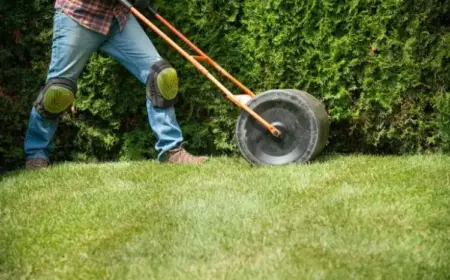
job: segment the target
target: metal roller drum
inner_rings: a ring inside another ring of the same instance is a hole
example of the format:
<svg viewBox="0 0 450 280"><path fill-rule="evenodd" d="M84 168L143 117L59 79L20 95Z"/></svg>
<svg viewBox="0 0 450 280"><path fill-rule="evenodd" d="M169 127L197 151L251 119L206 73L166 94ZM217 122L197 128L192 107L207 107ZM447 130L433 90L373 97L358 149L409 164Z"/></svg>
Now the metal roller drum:
<svg viewBox="0 0 450 280"><path fill-rule="evenodd" d="M328 141L329 127L330 122L324 105L315 97L304 91L292 89L277 89L267 91L255 97L247 103L248 106L271 124L280 130L282 135L279 139L273 135L246 112L242 111L236 125L236 136L239 149L241 153L247 161L253 164L280 165L292 163L304 163L312 160L321 152L322 152Z"/></svg>

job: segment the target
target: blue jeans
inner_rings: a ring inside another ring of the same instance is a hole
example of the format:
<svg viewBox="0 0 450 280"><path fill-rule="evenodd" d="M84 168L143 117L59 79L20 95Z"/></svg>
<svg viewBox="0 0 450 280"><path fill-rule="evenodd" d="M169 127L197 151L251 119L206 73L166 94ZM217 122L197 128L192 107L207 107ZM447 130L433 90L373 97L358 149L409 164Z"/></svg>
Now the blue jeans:
<svg viewBox="0 0 450 280"><path fill-rule="evenodd" d="M81 72L94 52L100 49L106 52L128 69L132 74L145 84L152 65L161 58L154 46L134 16L130 17L123 30L119 30L119 25L116 20L108 36L88 30L74 21L60 10L56 10L54 17L52 56L47 78L47 82L50 78L66 78L76 82ZM150 126L157 138L155 148L158 154L158 160L166 152L179 146L183 140L181 130L177 122L174 108L153 108L150 100L147 97L147 112ZM28 159L33 158L40 158L48 160L54 148L52 142L59 120L43 117L33 107L31 114L25 140L24 148Z"/></svg>

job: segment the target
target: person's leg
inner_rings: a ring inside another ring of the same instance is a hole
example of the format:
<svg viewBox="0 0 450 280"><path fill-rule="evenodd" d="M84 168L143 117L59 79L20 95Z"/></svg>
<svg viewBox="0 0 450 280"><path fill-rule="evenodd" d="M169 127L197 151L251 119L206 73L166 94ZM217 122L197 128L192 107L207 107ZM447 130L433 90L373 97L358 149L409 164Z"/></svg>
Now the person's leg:
<svg viewBox="0 0 450 280"><path fill-rule="evenodd" d="M155 148L158 154L158 160L173 163L203 163L208 158L193 156L186 152L181 146L183 139L182 133L176 118L173 102L176 98L178 90L178 77L175 70L160 56L152 43L143 29L139 24L134 16L131 16L127 23L122 31L119 30L117 22L114 26L110 38L105 43L102 49L107 52L123 65L135 76L143 83L147 85L147 108L150 125L157 138L157 142Z"/></svg>
<svg viewBox="0 0 450 280"><path fill-rule="evenodd" d="M120 31L117 24L114 25L112 34L101 48L108 53L123 65L144 84L146 84L150 73L154 65L159 63L163 60L146 34L135 18L132 15L122 31ZM157 138L157 142L155 148L158 154L158 159L161 160L164 154L169 151L179 147L183 140L182 132L176 119L175 111L173 106L165 108L155 108L152 103L151 99L147 96L147 107L149 123ZM174 74L167 71L168 75ZM176 87L179 86L176 79Z"/></svg>
<svg viewBox="0 0 450 280"><path fill-rule="evenodd" d="M52 48L52 55L45 87L41 92L32 109L25 139L24 147L27 158L32 164L34 158L43 162L49 162L49 158L53 150L52 141L58 124L59 116L73 101L78 77L92 54L101 46L107 37L91 31L83 27L66 15L60 10L55 10L54 20Z"/></svg>

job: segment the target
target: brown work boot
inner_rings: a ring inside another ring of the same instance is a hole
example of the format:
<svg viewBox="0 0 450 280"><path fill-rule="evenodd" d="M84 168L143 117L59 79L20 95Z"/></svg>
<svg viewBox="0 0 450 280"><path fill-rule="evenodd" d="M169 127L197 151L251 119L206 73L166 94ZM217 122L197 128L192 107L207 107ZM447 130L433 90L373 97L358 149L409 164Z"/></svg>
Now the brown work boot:
<svg viewBox="0 0 450 280"><path fill-rule="evenodd" d="M184 148L180 147L181 148L174 149L168 152L167 159L166 163L177 164L202 164L208 160L208 157L202 156L196 156L192 155L185 150Z"/></svg>
<svg viewBox="0 0 450 280"><path fill-rule="evenodd" d="M33 159L28 159L26 162L26 169L31 170L35 170L47 168L50 166L50 162L48 160L39 158L31 158Z"/></svg>

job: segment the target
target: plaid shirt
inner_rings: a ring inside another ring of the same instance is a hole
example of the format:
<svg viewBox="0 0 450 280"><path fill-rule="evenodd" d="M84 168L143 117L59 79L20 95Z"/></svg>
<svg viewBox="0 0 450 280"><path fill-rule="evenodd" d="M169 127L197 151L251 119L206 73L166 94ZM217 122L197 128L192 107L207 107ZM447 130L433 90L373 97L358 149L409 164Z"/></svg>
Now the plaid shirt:
<svg viewBox="0 0 450 280"><path fill-rule="evenodd" d="M55 7L57 9L62 9L63 12L81 25L93 31L106 35L108 34L113 22L114 17L118 20L121 31L129 17L130 13L129 9L123 5L118 3L117 4L111 3L115 1L95 0L56 0Z"/></svg>

